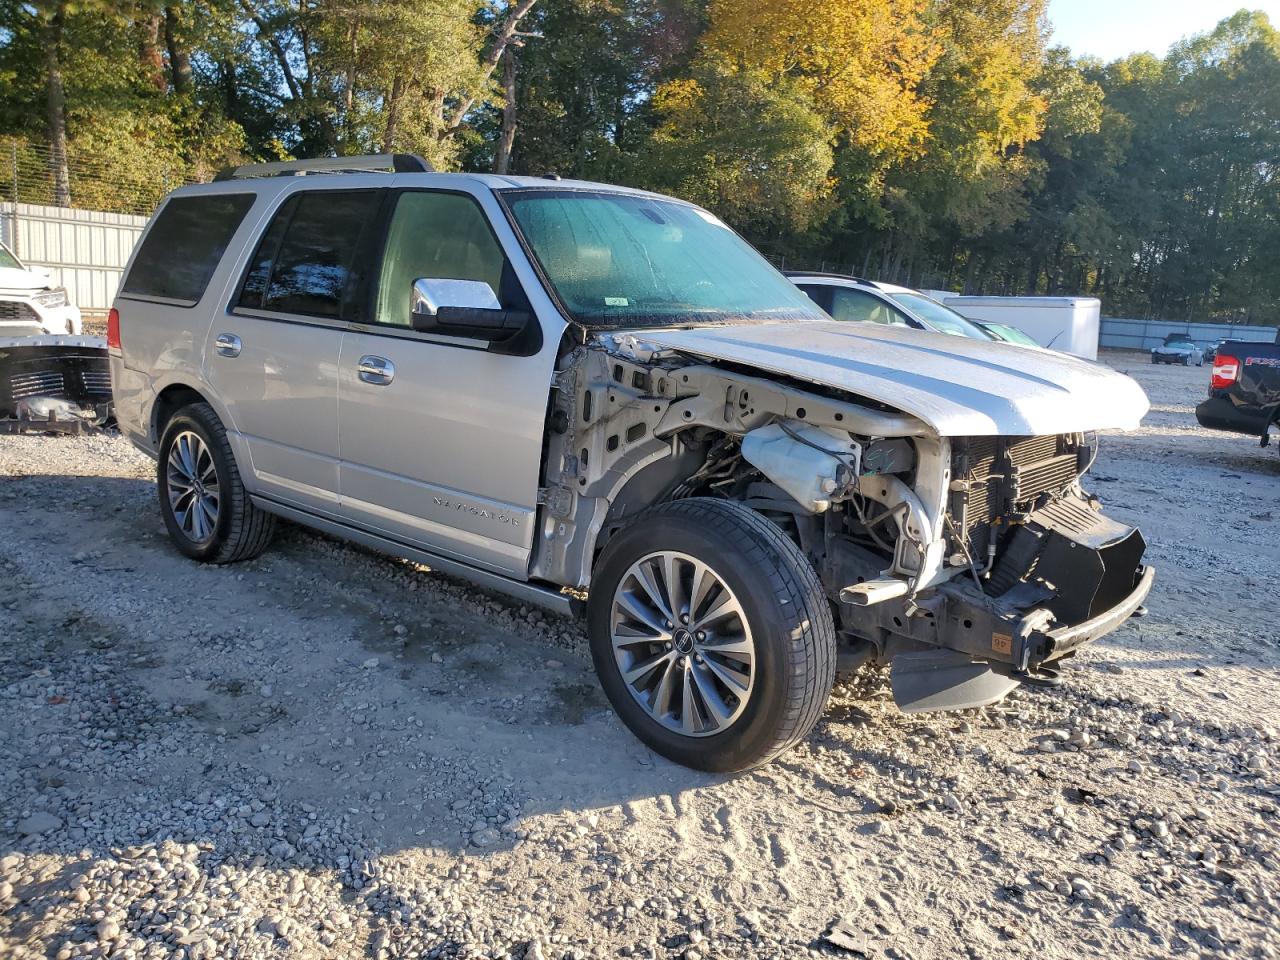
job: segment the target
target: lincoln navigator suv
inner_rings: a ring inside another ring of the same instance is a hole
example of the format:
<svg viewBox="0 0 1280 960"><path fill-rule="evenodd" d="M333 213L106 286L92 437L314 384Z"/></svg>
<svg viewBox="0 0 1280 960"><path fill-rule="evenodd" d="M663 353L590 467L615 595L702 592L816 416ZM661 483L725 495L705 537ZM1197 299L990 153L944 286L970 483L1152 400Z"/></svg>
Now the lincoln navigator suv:
<svg viewBox="0 0 1280 960"><path fill-rule="evenodd" d="M108 324L116 416L126 436L157 461L158 504L174 546L193 561L222 564L253 558L268 547L278 517L399 556L585 621L595 668L617 715L651 749L689 767L733 772L766 762L805 737L820 717L838 669L887 662L896 703L906 711L958 709L997 701L1019 684L1053 685L1062 661L1138 612L1153 582L1140 532L1107 518L1083 484L1104 428L1134 429L1149 405L1132 379L1068 356L887 325L836 323L712 213L676 199L619 187L548 178L436 173L417 157L400 155L267 164L226 170L212 183L180 188L163 201L133 254Z"/></svg>

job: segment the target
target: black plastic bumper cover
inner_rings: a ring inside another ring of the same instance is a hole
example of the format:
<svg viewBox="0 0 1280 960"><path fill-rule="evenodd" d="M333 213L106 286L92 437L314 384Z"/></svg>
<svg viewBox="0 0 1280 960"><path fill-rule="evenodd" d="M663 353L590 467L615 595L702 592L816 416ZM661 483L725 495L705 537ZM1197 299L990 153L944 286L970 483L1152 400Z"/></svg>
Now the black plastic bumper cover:
<svg viewBox="0 0 1280 960"><path fill-rule="evenodd" d="M1258 437L1265 433L1273 415L1272 410L1260 407L1240 406L1224 394L1209 396L1196 407L1196 418L1200 425L1210 429L1243 434Z"/></svg>
<svg viewBox="0 0 1280 960"><path fill-rule="evenodd" d="M1147 565L1142 571L1135 588L1118 604L1085 622L1072 626L1063 627L1042 634L1048 651L1043 661L1057 659L1115 630L1130 618L1145 601L1154 582L1155 568Z"/></svg>

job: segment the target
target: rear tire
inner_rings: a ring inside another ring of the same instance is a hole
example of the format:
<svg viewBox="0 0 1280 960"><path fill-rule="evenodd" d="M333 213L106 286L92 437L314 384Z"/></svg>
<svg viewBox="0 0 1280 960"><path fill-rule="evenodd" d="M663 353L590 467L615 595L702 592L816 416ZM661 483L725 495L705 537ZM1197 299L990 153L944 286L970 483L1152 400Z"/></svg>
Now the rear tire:
<svg viewBox="0 0 1280 960"><path fill-rule="evenodd" d="M831 611L814 568L798 548L775 524L738 503L708 499L687 499L656 506L615 535L598 558L588 601L588 629L593 659L605 692L623 722L654 751L684 766L715 772L737 772L765 763L806 737L819 719L834 681L836 645Z"/></svg>
<svg viewBox="0 0 1280 960"><path fill-rule="evenodd" d="M274 533L275 517L253 506L244 487L222 422L208 403L198 402L180 408L166 424L159 450L157 485L161 512L172 542L183 554L197 561L221 564L250 559L264 552Z"/></svg>

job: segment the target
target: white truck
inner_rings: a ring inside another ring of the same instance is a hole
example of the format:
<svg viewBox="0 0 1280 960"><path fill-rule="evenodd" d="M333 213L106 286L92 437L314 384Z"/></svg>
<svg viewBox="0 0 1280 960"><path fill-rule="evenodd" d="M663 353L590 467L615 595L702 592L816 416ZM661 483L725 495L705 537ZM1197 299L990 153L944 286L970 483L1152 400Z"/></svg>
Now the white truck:
<svg viewBox="0 0 1280 960"><path fill-rule="evenodd" d="M69 301L67 289L57 285L47 269L25 265L5 244L0 243L0 337L52 335L81 335L82 321L80 310Z"/></svg>
<svg viewBox="0 0 1280 960"><path fill-rule="evenodd" d="M891 662L895 695L905 709L946 709L995 701L1019 683L1052 683L1053 664L1121 624L1141 606L1152 582L1140 533L1105 518L1080 481L1097 452L1096 429L1136 427L1148 403L1132 379L1066 356L891 327L833 322L714 215L685 202L624 188L554 179L434 173L418 158L399 156L272 164L229 171L213 184L185 187L166 198L136 249L108 324L113 386L120 429L157 460L158 504L176 548L194 560L226 564L265 550L277 516L408 558L566 614L584 614L599 679L622 720L656 752L702 770L740 770L769 760L808 734L824 707L838 663Z"/></svg>

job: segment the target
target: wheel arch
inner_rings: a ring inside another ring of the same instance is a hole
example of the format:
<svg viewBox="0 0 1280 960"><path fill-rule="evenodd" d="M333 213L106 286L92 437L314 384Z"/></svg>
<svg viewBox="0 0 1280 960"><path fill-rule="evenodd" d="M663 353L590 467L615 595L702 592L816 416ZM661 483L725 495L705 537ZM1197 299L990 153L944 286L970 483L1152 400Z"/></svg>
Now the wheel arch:
<svg viewBox="0 0 1280 960"><path fill-rule="evenodd" d="M190 384L183 382L174 382L159 391L152 406L149 430L149 438L153 444L158 445L169 421L177 411L190 404L209 401L208 397Z"/></svg>
<svg viewBox="0 0 1280 960"><path fill-rule="evenodd" d="M148 438L153 455L157 455L166 425L177 411L190 404L202 402L208 404L226 429L227 438L247 489L253 491L256 487L251 455L243 437L236 429L229 412L207 385L198 385L186 379L174 379L162 386L157 392L151 406Z"/></svg>

